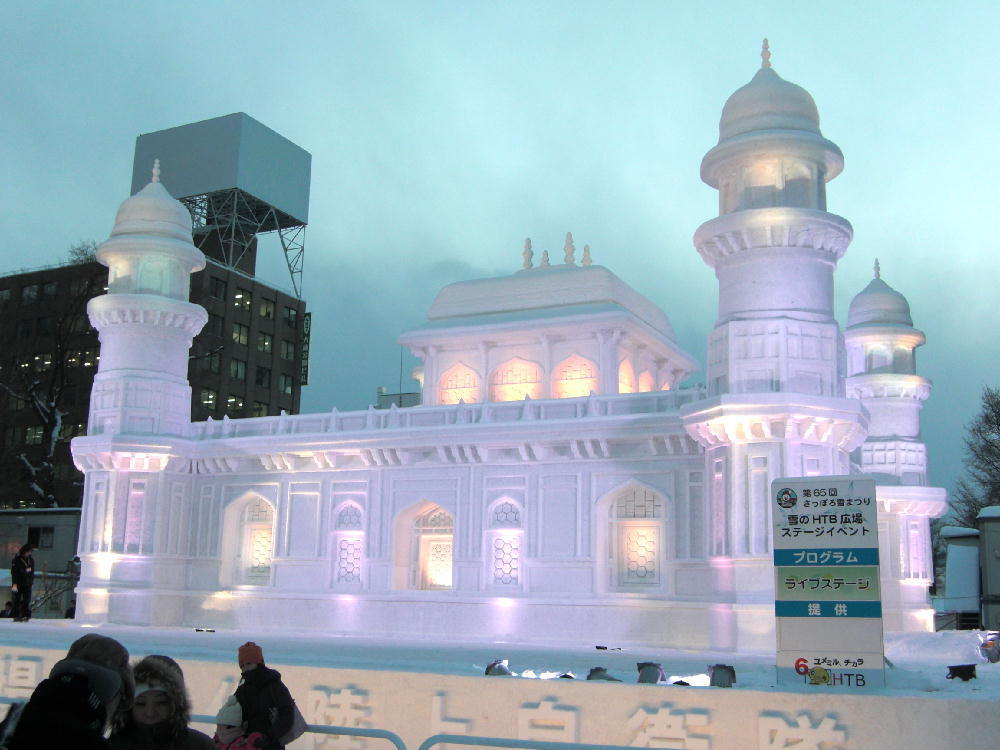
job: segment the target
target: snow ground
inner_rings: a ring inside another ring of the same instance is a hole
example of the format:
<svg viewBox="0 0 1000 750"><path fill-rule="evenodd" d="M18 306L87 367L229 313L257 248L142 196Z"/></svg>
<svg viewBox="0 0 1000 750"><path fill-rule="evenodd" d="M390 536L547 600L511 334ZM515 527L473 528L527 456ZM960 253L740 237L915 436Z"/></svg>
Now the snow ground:
<svg viewBox="0 0 1000 750"><path fill-rule="evenodd" d="M496 659L507 659L513 673L571 672L582 680L593 666L605 666L610 674L626 682L636 681L636 661L660 661L666 674L687 679L705 673L708 664L733 664L737 676L736 689L775 691L774 655L674 650L630 646L619 649L610 643L607 650L595 648L597 644L544 646L502 642L408 641L331 636L284 631L254 630L198 632L190 628L155 628L111 625L89 628L67 620L37 620L25 624L0 619L0 645L12 648L65 650L79 635L94 631L119 639L135 657L151 653L163 653L179 660L235 663L236 648L249 639L262 645L268 664L380 670L473 676L483 674L487 664ZM886 669L886 695L976 699L1000 701L1000 665L987 662L979 652L983 631L945 631L934 633L886 633L886 656L894 665ZM977 680L945 679L950 664L977 664Z"/></svg>

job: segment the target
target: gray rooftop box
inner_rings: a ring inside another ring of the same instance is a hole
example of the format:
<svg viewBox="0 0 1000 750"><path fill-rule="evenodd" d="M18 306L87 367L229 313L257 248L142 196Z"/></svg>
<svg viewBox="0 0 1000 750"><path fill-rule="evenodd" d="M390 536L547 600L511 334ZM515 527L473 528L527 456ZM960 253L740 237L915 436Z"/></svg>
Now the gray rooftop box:
<svg viewBox="0 0 1000 750"><path fill-rule="evenodd" d="M237 188L268 204L301 223L307 224L310 186L311 154L244 113L234 114L141 135L136 140L131 193L135 194L149 182L154 159L160 159L161 181L174 198L183 198Z"/></svg>

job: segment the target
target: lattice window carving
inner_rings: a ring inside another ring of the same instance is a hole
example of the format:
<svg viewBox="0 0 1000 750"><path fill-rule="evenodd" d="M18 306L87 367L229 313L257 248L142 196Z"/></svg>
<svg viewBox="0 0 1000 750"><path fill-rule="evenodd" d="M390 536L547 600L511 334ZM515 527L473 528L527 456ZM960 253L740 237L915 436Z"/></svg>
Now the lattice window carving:
<svg viewBox="0 0 1000 750"><path fill-rule="evenodd" d="M357 505L349 504L343 507L336 516L335 528L340 529L363 529L363 522L362 511Z"/></svg>
<svg viewBox="0 0 1000 750"><path fill-rule="evenodd" d="M517 585L519 581L520 534L506 534L493 537L492 552L492 579L494 584L508 586Z"/></svg>
<svg viewBox="0 0 1000 750"><path fill-rule="evenodd" d="M622 528L622 544L624 556L622 574L622 584L644 584L655 583L658 579L658 528L649 526L627 526Z"/></svg>
<svg viewBox="0 0 1000 750"><path fill-rule="evenodd" d="M662 505L660 499L653 491L637 488L619 496L616 503L616 516L620 519L659 518L662 514Z"/></svg>
<svg viewBox="0 0 1000 750"><path fill-rule="evenodd" d="M337 542L336 579L337 583L351 584L360 582L362 559L362 540L357 537L340 537Z"/></svg>
<svg viewBox="0 0 1000 750"><path fill-rule="evenodd" d="M521 527L520 509L514 502L508 501L503 501L496 504L493 509L491 521L491 525L495 528L517 528Z"/></svg>

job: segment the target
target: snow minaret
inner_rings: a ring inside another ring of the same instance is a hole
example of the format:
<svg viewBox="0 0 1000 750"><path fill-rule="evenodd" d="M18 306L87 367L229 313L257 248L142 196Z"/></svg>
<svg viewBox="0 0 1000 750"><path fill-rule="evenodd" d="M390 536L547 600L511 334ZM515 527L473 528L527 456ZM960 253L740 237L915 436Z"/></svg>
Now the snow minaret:
<svg viewBox="0 0 1000 750"><path fill-rule="evenodd" d="M159 161L153 167L152 181L120 205L110 237L97 249L97 259L109 268L108 293L92 299L88 306L89 317L100 336L101 356L92 391L87 434L180 435L190 422L191 390L187 378L189 352L193 338L208 320L203 307L189 302L190 274L205 267L204 255L192 243L192 222L188 210L170 195L159 181Z"/></svg>
<svg viewBox="0 0 1000 750"><path fill-rule="evenodd" d="M705 155L701 167L702 180L719 191L719 216L704 223L694 234L694 244L719 281L718 319L708 341L707 398L683 410L686 430L705 447L709 554L717 559L730 558L731 571L716 580L716 587L763 594L771 589L769 481L780 476L849 474L849 454L866 437L867 419L858 401L845 399L842 360L843 342L833 309L833 271L853 236L850 222L826 210L826 184L844 168L841 150L821 134L817 107L807 90L782 79L772 67L765 39L761 66L750 82L729 96L721 115L718 143Z"/></svg>
<svg viewBox="0 0 1000 750"><path fill-rule="evenodd" d="M931 381L916 374L915 348L925 343L925 334L913 327L909 305L904 296L890 287L881 277L877 260L874 279L851 301L845 335L848 367L847 394L862 401L870 415L869 436L860 449L857 461L865 472L895 475L904 486L928 484L926 447L920 439L920 411L931 390Z"/></svg>
<svg viewBox="0 0 1000 750"><path fill-rule="evenodd" d="M931 381L916 374L915 349L926 342L922 332L913 327L908 301L882 279L877 260L873 281L851 301L845 334L848 372L846 390L849 397L859 399L870 415L869 435L853 456L862 472L875 476L879 503L880 554L882 561L882 599L886 628L894 630L933 629L933 612L928 604L927 589L933 579L929 519L943 515L948 504L945 489L929 486L926 446L920 437L920 411L931 390Z"/></svg>

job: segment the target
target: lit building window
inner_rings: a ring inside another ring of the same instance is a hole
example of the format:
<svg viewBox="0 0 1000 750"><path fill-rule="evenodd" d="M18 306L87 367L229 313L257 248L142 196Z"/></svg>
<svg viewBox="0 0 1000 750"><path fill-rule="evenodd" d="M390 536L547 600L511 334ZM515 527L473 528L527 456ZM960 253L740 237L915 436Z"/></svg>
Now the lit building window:
<svg viewBox="0 0 1000 750"><path fill-rule="evenodd" d="M598 392L598 384L596 368L592 362L578 355L573 355L560 363L556 366L552 382L552 395L556 398L571 398L588 396L592 392Z"/></svg>
<svg viewBox="0 0 1000 750"><path fill-rule="evenodd" d="M204 388L201 390L200 399L201 405L208 409L213 410L216 408L218 397L217 391L208 388Z"/></svg>
<svg viewBox="0 0 1000 750"><path fill-rule="evenodd" d="M258 332L257 337L257 351L264 353L271 353L273 340L270 334L263 332Z"/></svg>
<svg viewBox="0 0 1000 750"><path fill-rule="evenodd" d="M475 403L480 401L480 384L478 375L475 371L463 364L456 364L447 370L441 378L439 392L439 404L456 404L461 400L467 403Z"/></svg>
<svg viewBox="0 0 1000 750"><path fill-rule="evenodd" d="M639 392L648 392L656 390L655 382L652 374L648 371L643 371L640 375L638 381L638 388Z"/></svg>
<svg viewBox="0 0 1000 750"><path fill-rule="evenodd" d="M268 416L268 404L263 402L254 401L253 405L252 416L255 417L264 417Z"/></svg>
<svg viewBox="0 0 1000 750"><path fill-rule="evenodd" d="M629 359L625 358L619 365L618 372L618 392L622 394L632 393L636 392L636 382L634 369Z"/></svg>
<svg viewBox="0 0 1000 750"><path fill-rule="evenodd" d="M279 374L279 392L283 394L290 395L293 393L294 383L294 377L288 374Z"/></svg>
<svg viewBox="0 0 1000 750"><path fill-rule="evenodd" d="M234 322L232 330L232 338L234 342L245 345L248 343L249 333L249 327L238 322Z"/></svg>
<svg viewBox="0 0 1000 750"><path fill-rule="evenodd" d="M496 369L490 379L490 400L496 402L523 400L526 396L535 399L540 398L542 389L541 374L541 368L536 364L519 358L515 358L505 363Z"/></svg>
<svg viewBox="0 0 1000 750"><path fill-rule="evenodd" d="M234 307L243 310L248 310L251 308L252 300L252 296L250 291L242 288L237 288L234 297Z"/></svg>
<svg viewBox="0 0 1000 750"><path fill-rule="evenodd" d="M30 426L25 429L25 445L41 445L44 437L44 428L41 426Z"/></svg>
<svg viewBox="0 0 1000 750"><path fill-rule="evenodd" d="M266 319L274 319L274 301L266 299L262 299L259 308L259 316Z"/></svg>

